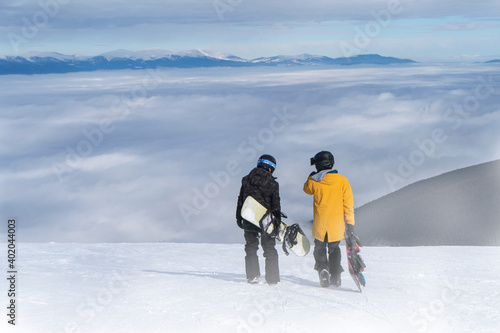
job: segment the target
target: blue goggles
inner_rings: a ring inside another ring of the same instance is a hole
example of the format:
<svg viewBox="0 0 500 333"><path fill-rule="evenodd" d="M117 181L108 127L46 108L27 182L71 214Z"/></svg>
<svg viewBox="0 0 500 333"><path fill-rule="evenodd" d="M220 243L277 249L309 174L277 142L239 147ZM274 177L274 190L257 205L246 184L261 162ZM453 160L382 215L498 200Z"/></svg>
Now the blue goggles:
<svg viewBox="0 0 500 333"><path fill-rule="evenodd" d="M266 164L270 166L274 169L276 169L276 164L268 160L264 159L260 159L259 158L258 163L262 163Z"/></svg>

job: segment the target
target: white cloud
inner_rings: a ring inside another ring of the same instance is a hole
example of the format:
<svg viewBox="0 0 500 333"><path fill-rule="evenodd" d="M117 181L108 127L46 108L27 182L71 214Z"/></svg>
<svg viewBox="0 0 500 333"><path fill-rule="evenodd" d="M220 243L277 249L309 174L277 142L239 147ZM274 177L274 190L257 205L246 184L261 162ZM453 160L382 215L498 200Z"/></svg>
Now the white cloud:
<svg viewBox="0 0 500 333"><path fill-rule="evenodd" d="M434 0L421 1L375 0L354 0L350 2L317 0L307 2L280 0L271 2L262 0L254 1L214 1L186 0L181 2L173 0L156 0L138 3L134 1L111 0L101 1L79 1L75 0L55 6L55 2L45 1L35 2L18 0L2 5L2 12L6 12L4 24L15 24L18 18L25 16L29 18L37 11L42 10L54 15L51 23L69 28L79 28L89 26L101 28L163 23L190 24L197 21L201 24L222 22L216 4L222 5L223 22L237 22L243 24L265 23L274 25L279 24L292 26L299 22L327 22L332 20L361 20L372 19L372 12L379 12L383 10L391 10L404 17L447 17L460 16L486 18L498 12L497 2L493 0L481 0L473 3L466 1L440 1L438 5ZM43 6L38 3L52 4L52 6Z"/></svg>
<svg viewBox="0 0 500 333"><path fill-rule="evenodd" d="M4 192L0 206L3 212L23 222L19 234L26 241L198 241L241 242L241 234L234 221L234 212L241 179L255 164L259 154L270 153L277 158L283 210L297 223L311 219L311 201L302 191L303 183L310 172L309 159L319 150L328 149L334 153L338 170L350 179L357 206L391 191L384 177L385 172L397 173L401 158L408 159L421 142L429 140L437 127L447 139L435 145L434 152L405 179L405 184L457 168L498 158L498 134L500 102L497 94L492 94L466 116L448 112L474 94L481 80L497 70L492 66L478 66L345 68L324 70L300 68L258 68L166 69L157 71L162 79L139 100L130 100L131 93L142 85L146 73L142 71L98 72L40 76L9 76L0 83L1 148L0 185ZM113 127L111 131L93 137L95 144L83 131L97 131L102 119L109 119ZM74 162L62 173L62 182L54 171L53 163L65 164ZM117 102L126 106L127 114L114 111Z"/></svg>

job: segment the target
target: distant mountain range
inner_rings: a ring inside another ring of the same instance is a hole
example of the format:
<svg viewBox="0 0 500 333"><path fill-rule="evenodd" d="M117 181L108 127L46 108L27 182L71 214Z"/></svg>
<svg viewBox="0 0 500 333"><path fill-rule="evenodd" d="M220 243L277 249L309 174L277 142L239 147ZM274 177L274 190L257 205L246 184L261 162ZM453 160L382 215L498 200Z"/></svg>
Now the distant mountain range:
<svg viewBox="0 0 500 333"><path fill-rule="evenodd" d="M324 56L305 54L293 56L279 56L259 58L251 60L244 59L233 55L200 50L193 50L185 52L175 53L163 50L130 51L126 50L118 50L91 57L75 55L65 55L58 53L30 53L18 56L0 56L0 75L13 74L35 74L62 73L103 70L136 69L142 69L162 67L190 68L199 67L241 67L264 66L310 66L333 65L358 65L362 64L373 65L406 64L416 63L412 60L381 56L376 54L359 55L350 57L331 58Z"/></svg>
<svg viewBox="0 0 500 333"><path fill-rule="evenodd" d="M492 162L477 165L457 170L414 183L390 194L359 207L355 210L356 230L363 244L367 245L400 246L455 245L500 245L500 159Z"/></svg>

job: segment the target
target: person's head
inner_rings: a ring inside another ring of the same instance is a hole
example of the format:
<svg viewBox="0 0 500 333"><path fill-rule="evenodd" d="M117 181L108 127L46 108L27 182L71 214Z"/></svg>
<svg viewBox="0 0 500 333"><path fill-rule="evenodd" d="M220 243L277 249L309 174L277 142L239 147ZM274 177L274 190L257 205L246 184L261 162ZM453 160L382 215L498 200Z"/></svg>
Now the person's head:
<svg viewBox="0 0 500 333"><path fill-rule="evenodd" d="M257 163L257 167L262 168L268 171L272 174L276 168L276 159L272 156L267 154L263 154L258 160Z"/></svg>
<svg viewBox="0 0 500 333"><path fill-rule="evenodd" d="M315 165L316 168L318 172L328 169L332 169L334 164L334 157L331 152L327 151L322 151L317 153L314 157L310 159L311 165Z"/></svg>

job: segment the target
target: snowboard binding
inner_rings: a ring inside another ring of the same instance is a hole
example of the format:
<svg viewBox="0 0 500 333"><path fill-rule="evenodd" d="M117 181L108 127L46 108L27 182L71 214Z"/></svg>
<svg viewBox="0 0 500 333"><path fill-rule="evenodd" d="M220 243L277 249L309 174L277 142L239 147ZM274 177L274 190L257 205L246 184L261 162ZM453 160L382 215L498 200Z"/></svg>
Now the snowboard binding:
<svg viewBox="0 0 500 333"><path fill-rule="evenodd" d="M297 235L300 233L303 237L305 234L297 223L291 225L287 225L282 222L282 218L287 218L287 215L280 211L276 210L268 212L267 216L263 217L260 222L261 228L268 234L272 237L278 239L282 244L282 248L286 256L290 255L288 249L292 248L298 244Z"/></svg>
<svg viewBox="0 0 500 333"><path fill-rule="evenodd" d="M263 232L276 239L283 244L283 249L286 255L288 255L289 251L301 257L307 255L310 249L310 243L307 237L298 224L296 224L289 226L281 220L288 217L284 213L278 210L271 211L257 201L253 197L249 196L244 201L241 211L242 218L254 225L260 228Z"/></svg>
<svg viewBox="0 0 500 333"><path fill-rule="evenodd" d="M289 256L289 254L286 248L291 248L296 245L297 245L297 234L299 233L305 236L305 234L297 223L294 224L287 227L283 238L283 243L282 247L285 254Z"/></svg>

